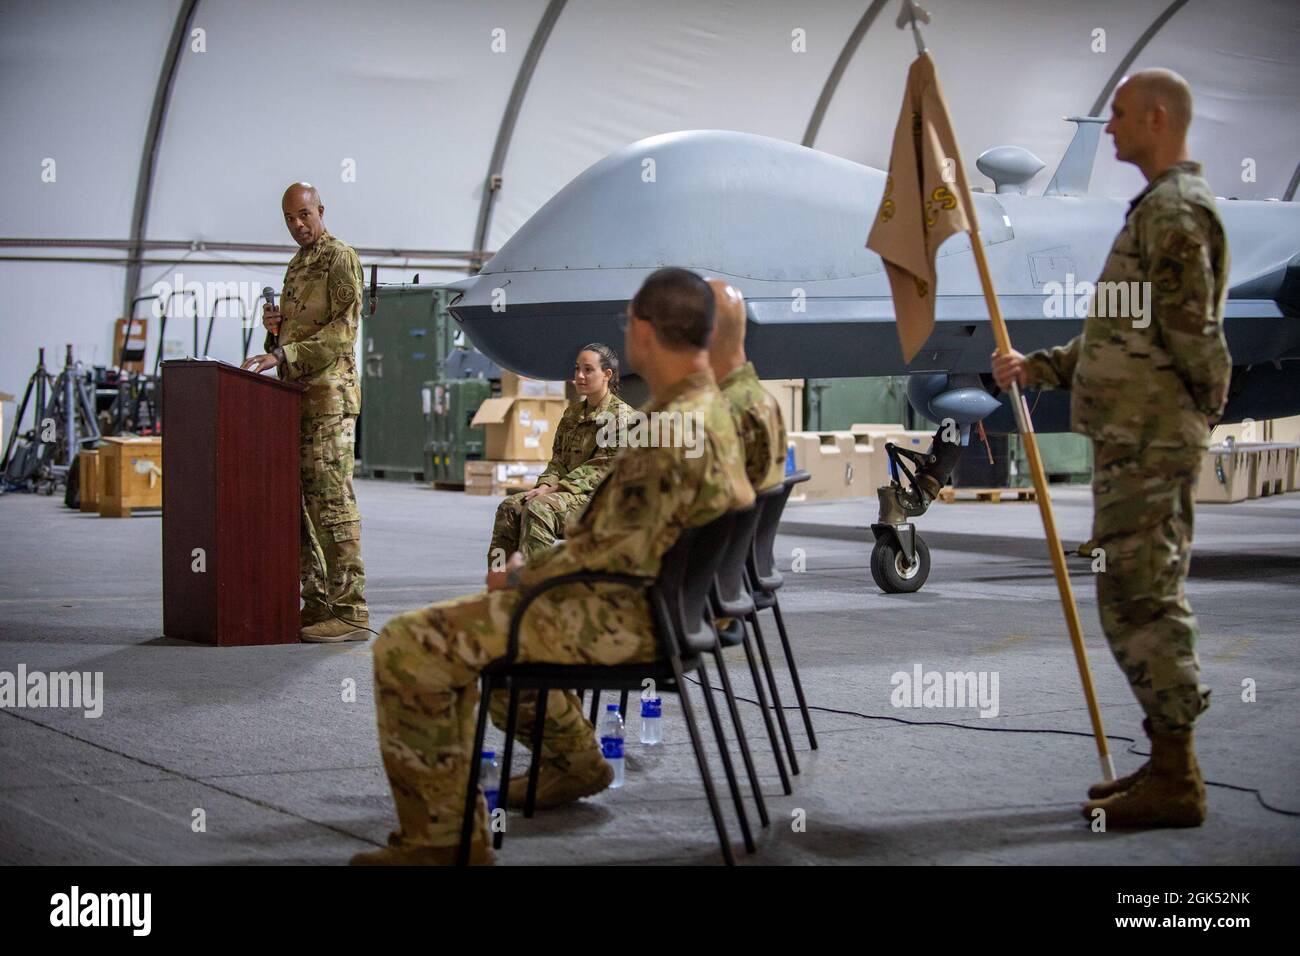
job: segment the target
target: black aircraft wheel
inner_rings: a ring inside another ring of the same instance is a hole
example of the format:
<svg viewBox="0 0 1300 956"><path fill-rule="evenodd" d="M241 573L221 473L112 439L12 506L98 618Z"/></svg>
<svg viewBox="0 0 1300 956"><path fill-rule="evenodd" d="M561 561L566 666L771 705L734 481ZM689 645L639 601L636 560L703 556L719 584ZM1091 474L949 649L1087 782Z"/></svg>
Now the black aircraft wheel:
<svg viewBox="0 0 1300 956"><path fill-rule="evenodd" d="M918 591L927 580L930 569L930 556L928 548L919 534L914 536L914 560L909 564L905 556L895 543L885 538L877 540L871 554L870 566L873 579L878 587L886 593L912 593Z"/></svg>

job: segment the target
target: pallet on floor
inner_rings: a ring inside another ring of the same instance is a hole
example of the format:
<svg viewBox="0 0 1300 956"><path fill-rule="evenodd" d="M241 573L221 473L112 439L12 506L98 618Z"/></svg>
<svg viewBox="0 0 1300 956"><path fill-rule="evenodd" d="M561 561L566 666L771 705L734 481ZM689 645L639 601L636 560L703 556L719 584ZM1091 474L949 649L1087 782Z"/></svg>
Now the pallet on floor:
<svg viewBox="0 0 1300 956"><path fill-rule="evenodd" d="M1006 496L1008 500L1029 501L1036 501L1036 492L1034 488L1023 487L1019 488L957 488L950 486L940 489L939 498L942 502L949 503L956 501L969 501L999 503Z"/></svg>

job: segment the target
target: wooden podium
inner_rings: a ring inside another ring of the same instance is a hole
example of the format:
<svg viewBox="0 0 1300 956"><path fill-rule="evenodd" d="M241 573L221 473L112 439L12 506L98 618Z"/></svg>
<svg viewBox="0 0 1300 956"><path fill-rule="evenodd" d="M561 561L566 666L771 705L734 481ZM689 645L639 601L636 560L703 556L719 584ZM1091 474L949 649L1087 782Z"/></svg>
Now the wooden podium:
<svg viewBox="0 0 1300 956"><path fill-rule="evenodd" d="M163 463L163 607L165 636L221 646L296 643L299 639L300 440L299 411L302 387L215 361L176 360L162 363Z"/></svg>

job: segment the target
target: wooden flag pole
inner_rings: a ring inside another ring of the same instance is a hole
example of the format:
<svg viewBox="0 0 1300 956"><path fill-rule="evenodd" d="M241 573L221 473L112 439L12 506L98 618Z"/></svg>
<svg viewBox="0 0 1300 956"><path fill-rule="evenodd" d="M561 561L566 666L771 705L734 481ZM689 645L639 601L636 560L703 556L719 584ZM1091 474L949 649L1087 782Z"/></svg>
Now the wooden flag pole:
<svg viewBox="0 0 1300 956"><path fill-rule="evenodd" d="M1029 464L1056 581L1088 709L1104 780L1115 780L1114 767L1104 730L1083 640L1082 630L1048 492L1048 486L1028 407L1016 382L1011 385L1012 405ZM953 157L958 190L966 209L970 227L970 240L994 332L998 354L1005 355L1012 351L1009 334L991 278L979 231L978 221L960 157ZM910 0L903 0L903 9L898 21L899 28L910 24L920 55L925 49L917 21L929 22L929 15Z"/></svg>

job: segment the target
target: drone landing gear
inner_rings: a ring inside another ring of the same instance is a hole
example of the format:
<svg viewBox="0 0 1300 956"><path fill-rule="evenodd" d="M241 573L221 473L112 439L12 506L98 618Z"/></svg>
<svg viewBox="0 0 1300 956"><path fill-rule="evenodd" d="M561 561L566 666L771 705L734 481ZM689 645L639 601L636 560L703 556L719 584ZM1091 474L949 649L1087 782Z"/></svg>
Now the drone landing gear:
<svg viewBox="0 0 1300 956"><path fill-rule="evenodd" d="M874 581L885 593L911 593L920 589L927 579L930 569L930 556L928 547L909 521L896 524L873 523L872 530L876 540L870 557L870 569Z"/></svg>
<svg viewBox="0 0 1300 956"><path fill-rule="evenodd" d="M875 541L870 560L872 579L885 593L914 593L924 585L930 571L930 555L928 547L909 519L923 515L952 471L961 452L961 444L944 441L941 432L936 434L928 452L922 453L885 443L885 450L890 462L892 478L890 485L879 488L880 510L879 520L871 526Z"/></svg>

